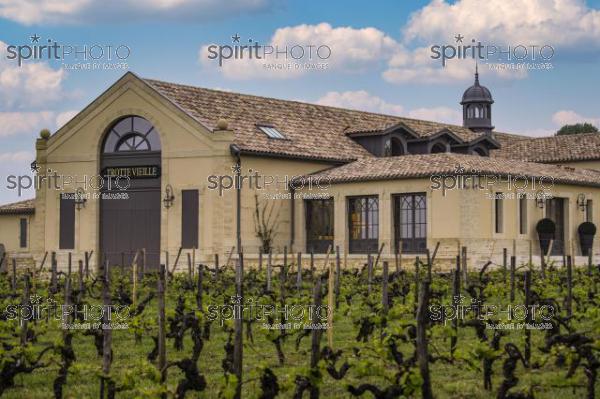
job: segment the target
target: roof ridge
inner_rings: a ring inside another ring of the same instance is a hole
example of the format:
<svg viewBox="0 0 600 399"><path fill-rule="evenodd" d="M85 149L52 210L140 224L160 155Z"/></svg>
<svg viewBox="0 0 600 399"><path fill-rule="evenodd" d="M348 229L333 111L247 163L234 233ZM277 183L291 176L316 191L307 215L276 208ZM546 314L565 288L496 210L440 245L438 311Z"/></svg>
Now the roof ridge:
<svg viewBox="0 0 600 399"><path fill-rule="evenodd" d="M451 123L441 122L423 119L420 119L397 115L393 115L375 112L335 106L329 105L317 104L313 102L278 98L238 92L201 87L188 84L171 82L163 80L142 77L141 79L152 85L153 82L161 84L175 85L176 86L199 90L203 90L231 95L235 95L259 99L273 100L282 102L306 105L319 108L323 108L353 112L366 115L380 116L390 118L396 118L401 121L406 121L423 122L435 124L445 127L452 127L460 129L465 129L469 130L467 127ZM531 138L531 136L526 136L513 133L510 133L495 131L495 133L520 137L527 139Z"/></svg>

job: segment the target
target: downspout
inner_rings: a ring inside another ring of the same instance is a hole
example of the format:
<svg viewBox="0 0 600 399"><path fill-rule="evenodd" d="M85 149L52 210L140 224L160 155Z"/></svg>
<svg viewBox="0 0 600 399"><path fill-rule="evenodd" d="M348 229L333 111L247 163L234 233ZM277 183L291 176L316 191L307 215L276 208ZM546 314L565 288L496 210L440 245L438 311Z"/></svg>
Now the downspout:
<svg viewBox="0 0 600 399"><path fill-rule="evenodd" d="M235 180L236 184L236 228L237 250L238 254L242 254L241 227L241 162L241 151L239 147L235 144L230 144L230 150L232 155L236 160L236 165L235 172L236 176Z"/></svg>
<svg viewBox="0 0 600 399"><path fill-rule="evenodd" d="M290 251L293 251L295 238L295 190L293 186L290 186L291 202L290 229L291 227L290 238Z"/></svg>

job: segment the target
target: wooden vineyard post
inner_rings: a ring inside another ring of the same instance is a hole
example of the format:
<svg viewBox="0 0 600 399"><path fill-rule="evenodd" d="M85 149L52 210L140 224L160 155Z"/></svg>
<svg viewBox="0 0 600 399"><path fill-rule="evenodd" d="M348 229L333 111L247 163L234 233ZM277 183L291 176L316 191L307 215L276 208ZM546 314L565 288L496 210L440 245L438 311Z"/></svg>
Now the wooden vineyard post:
<svg viewBox="0 0 600 399"><path fill-rule="evenodd" d="M533 240L529 240L529 267L531 268L533 265Z"/></svg>
<svg viewBox="0 0 600 399"><path fill-rule="evenodd" d="M567 290L566 307L567 317L573 316L572 315L572 288L573 284L572 277L572 260L570 255L568 256L567 257Z"/></svg>
<svg viewBox="0 0 600 399"><path fill-rule="evenodd" d="M508 263L507 265L508 259L508 255L507 248L503 248L503 281L505 285L507 281L507 277Z"/></svg>
<svg viewBox="0 0 600 399"><path fill-rule="evenodd" d="M417 256L415 260L415 289L414 293L415 311L418 309L416 307L418 302L419 297L420 277L420 260L418 256Z"/></svg>
<svg viewBox="0 0 600 399"><path fill-rule="evenodd" d="M388 315L387 314L389 310L388 289L388 281L389 265L388 261L384 261L383 264L382 288L382 303L384 315Z"/></svg>
<svg viewBox="0 0 600 399"><path fill-rule="evenodd" d="M468 269L467 252L467 248L468 247L464 246L461 249L461 257L462 265L463 279L465 287L468 285Z"/></svg>
<svg viewBox="0 0 600 399"><path fill-rule="evenodd" d="M165 251L165 281L164 279L165 286L165 288L168 283L169 277L168 272L169 274L169 252L167 251Z"/></svg>
<svg viewBox="0 0 600 399"><path fill-rule="evenodd" d="M196 263L196 259L195 255L196 247L192 248L192 266L191 271L190 282L193 283L195 268Z"/></svg>
<svg viewBox="0 0 600 399"><path fill-rule="evenodd" d="M334 292L336 299L336 303L340 292L340 282L341 266L341 262L340 249L338 244L336 247L336 262L334 286Z"/></svg>
<svg viewBox="0 0 600 399"><path fill-rule="evenodd" d="M83 298L85 289L84 282L84 275L83 260L80 259L78 262L78 298L80 302L82 298Z"/></svg>
<svg viewBox="0 0 600 399"><path fill-rule="evenodd" d="M313 279L314 275L315 268L314 257L314 251L315 250L311 249L310 254L310 272L311 280Z"/></svg>
<svg viewBox="0 0 600 399"><path fill-rule="evenodd" d="M57 292L58 291L57 284L57 267L56 252L52 252L51 259L51 273L50 290L53 294Z"/></svg>
<svg viewBox="0 0 600 399"><path fill-rule="evenodd" d="M17 281L16 262L16 258L13 257L12 260L12 283L11 281L12 290L13 294L16 294L17 288Z"/></svg>
<svg viewBox="0 0 600 399"><path fill-rule="evenodd" d="M288 250L287 246L284 246L283 261L283 268L281 269L281 273L283 274L282 280L283 279L284 281L287 280L287 275L288 259L287 261L288 255Z"/></svg>
<svg viewBox="0 0 600 399"><path fill-rule="evenodd" d="M85 278L88 279L89 279L89 256L87 251L86 250L84 254L85 270Z"/></svg>
<svg viewBox="0 0 600 399"><path fill-rule="evenodd" d="M372 288L373 270L373 259L371 255L372 254L368 254L367 264L367 268L368 274L367 272L368 284L368 294L371 295Z"/></svg>
<svg viewBox="0 0 600 399"><path fill-rule="evenodd" d="M511 256L510 261L510 298L511 304L515 299L515 278L516 264L516 260L514 256Z"/></svg>
<svg viewBox="0 0 600 399"><path fill-rule="evenodd" d="M132 265L132 304L135 309L137 302L137 292L138 274L138 270L137 263L135 260Z"/></svg>
<svg viewBox="0 0 600 399"><path fill-rule="evenodd" d="M103 344L102 357L103 361L100 394L101 398L109 397L112 384L111 384L109 375L112 361L112 332L108 325L110 322L108 309L111 305L110 282L110 273L108 260L106 261L103 272L102 283L102 296L104 308L105 310L102 321L103 325Z"/></svg>
<svg viewBox="0 0 600 399"><path fill-rule="evenodd" d="M395 267L396 273L398 273L400 272L399 257L399 250L398 245L395 249Z"/></svg>
<svg viewBox="0 0 600 399"><path fill-rule="evenodd" d="M310 365L311 369L315 370L317 369L320 356L320 342L322 330L315 327L311 332L311 354ZM313 302L312 304L315 310L319 310L322 304L321 287L321 278L317 277L313 291ZM319 398L319 387L311 385L310 398ZM315 311L312 315L311 323L316 324L320 323L319 312ZM330 245L329 249L331 249Z"/></svg>
<svg viewBox="0 0 600 399"><path fill-rule="evenodd" d="M192 269L193 267L192 262L191 255L188 251L187 255L188 267L188 277L190 284L191 284L193 280L192 273Z"/></svg>
<svg viewBox="0 0 600 399"><path fill-rule="evenodd" d="M68 256L67 274L68 278L72 277L71 276L72 268L72 253L70 252L69 251Z"/></svg>
<svg viewBox="0 0 600 399"><path fill-rule="evenodd" d="M243 316L241 311L234 319L234 342L233 365L233 369L237 379L235 399L241 399L241 392L243 372ZM238 306L243 306L243 277L244 273L243 258L243 253L239 251L238 258L238 262L236 270L236 296L240 299L241 303Z"/></svg>
<svg viewBox="0 0 600 399"><path fill-rule="evenodd" d="M219 262L219 255L217 254L216 253L214 259L215 266L214 264L215 270L215 279L218 279L219 275L219 267L220 269Z"/></svg>
<svg viewBox="0 0 600 399"><path fill-rule="evenodd" d="M201 311L202 311L202 299L203 289L202 284L203 286L203 279L204 267L201 263L198 267L197 278L197 284L196 301L197 309Z"/></svg>
<svg viewBox="0 0 600 399"><path fill-rule="evenodd" d="M297 289L300 293L300 291L302 287L302 253L298 251L297 258Z"/></svg>
<svg viewBox="0 0 600 399"><path fill-rule="evenodd" d="M334 284L336 278L335 275L335 271L333 266L333 262L330 262L329 266L328 289L328 330L327 328L328 336L328 344L331 349L333 349L333 320L334 298Z"/></svg>
<svg viewBox="0 0 600 399"><path fill-rule="evenodd" d="M427 339L427 329L428 321L427 319L429 303L429 281L427 279L421 283L420 288L418 305L417 310L417 330L416 334L417 354L417 358L422 380L422 384L421 388L422 394L422 398L427 399L432 399L433 395L432 390L428 364L429 364L428 346Z"/></svg>
<svg viewBox="0 0 600 399"><path fill-rule="evenodd" d="M271 292L272 288L272 282L271 284L272 274L272 253L270 252L268 253L267 262L267 288L266 286L267 292Z"/></svg>
<svg viewBox="0 0 600 399"><path fill-rule="evenodd" d="M426 251L427 261L427 279L430 281L432 281L432 260L430 252L430 251L427 247Z"/></svg>
<svg viewBox="0 0 600 399"><path fill-rule="evenodd" d="M531 302L531 271L526 271L524 277L524 285L525 303L525 307L527 311L525 322L529 324L531 323L531 308L530 310ZM525 337L524 356L526 361L526 365L528 368L530 364L531 352L531 331L528 327L525 330Z"/></svg>
<svg viewBox="0 0 600 399"><path fill-rule="evenodd" d="M259 249L259 257L258 261L259 265L259 272L262 272L263 264L263 254L262 249Z"/></svg>
<svg viewBox="0 0 600 399"><path fill-rule="evenodd" d="M160 383L165 385L167 377L166 356L166 330L165 325L166 321L165 314L165 290L166 268L166 264L160 264L159 273L157 284L158 308L158 370L160 374ZM166 393L161 396L166 399Z"/></svg>
<svg viewBox="0 0 600 399"><path fill-rule="evenodd" d="M460 255L457 255L456 258L456 269L460 275L461 272L461 260ZM459 292L461 287L460 284L460 278L459 280Z"/></svg>
<svg viewBox="0 0 600 399"><path fill-rule="evenodd" d="M457 310L460 303L460 297L461 293L460 286L460 271L458 268L453 271L453 285L452 296L453 294L452 302L455 310L454 312L454 316L452 320L452 327L454 331L454 334L451 338L450 345L450 349L451 357L453 360L457 345L458 337L458 317Z"/></svg>
<svg viewBox="0 0 600 399"><path fill-rule="evenodd" d="M23 277L24 287L22 302L23 309L27 309L30 304L30 286L29 275L25 274ZM21 319L21 330L20 341L22 346L25 346L27 343L28 321L26 317Z"/></svg>

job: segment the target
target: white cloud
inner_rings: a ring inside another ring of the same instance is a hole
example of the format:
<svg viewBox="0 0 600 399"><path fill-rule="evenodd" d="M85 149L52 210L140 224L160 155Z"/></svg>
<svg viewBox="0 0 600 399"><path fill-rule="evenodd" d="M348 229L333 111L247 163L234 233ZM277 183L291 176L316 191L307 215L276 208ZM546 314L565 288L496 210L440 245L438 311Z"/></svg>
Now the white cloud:
<svg viewBox="0 0 600 399"><path fill-rule="evenodd" d="M75 110L69 110L71 111L66 111L58 114L56 117L56 127L59 128L66 124L69 121L76 115L80 112Z"/></svg>
<svg viewBox="0 0 600 399"><path fill-rule="evenodd" d="M46 63L25 63L20 67L10 62L6 58L6 43L0 41L0 105L4 109L17 109L48 108L48 103L58 99L64 96L62 85L66 75L63 69L53 69Z"/></svg>
<svg viewBox="0 0 600 399"><path fill-rule="evenodd" d="M369 94L367 91L361 90L359 91L352 91L340 92L332 91L327 93L316 101L317 104L360 110L378 113L394 115L404 115L404 107L400 105L389 103L379 97Z"/></svg>
<svg viewBox="0 0 600 399"><path fill-rule="evenodd" d="M404 29L404 38L406 42L418 41L429 43L441 40L448 42L457 34L463 34L466 40L490 41L499 44L503 43L549 45L555 46L585 42L596 45L600 36L600 11L587 7L584 0L529 0L525 2L521 0L459 0L453 3L442 0L434 0L413 14Z"/></svg>
<svg viewBox="0 0 600 399"><path fill-rule="evenodd" d="M35 158L35 156L32 152L26 151L19 151L15 152L5 153L0 153L0 164L7 164L20 163L20 164L32 162Z"/></svg>
<svg viewBox="0 0 600 399"><path fill-rule="evenodd" d="M19 134L27 134L35 136L42 128L54 128L56 121L56 117L54 113L49 111L42 111L40 112L0 112L0 137L6 137Z"/></svg>
<svg viewBox="0 0 600 399"><path fill-rule="evenodd" d="M209 20L249 12L258 11L266 8L271 4L271 0L230 0L226 2L219 0L150 0L146 1L132 0L106 0L102 1L82 0L0 0L0 16L26 25L30 25L47 23L54 24L73 24L92 23L100 21L130 20L132 18L150 20L148 19Z"/></svg>
<svg viewBox="0 0 600 399"><path fill-rule="evenodd" d="M552 119L553 123L558 127L568 124L585 123L585 122L590 123L596 126L596 127L600 127L600 118L596 117L589 117L583 116L574 111L570 110L560 110L553 114Z"/></svg>
<svg viewBox="0 0 600 399"><path fill-rule="evenodd" d="M303 47L305 56L296 60L290 57L286 59L283 54L276 58L272 55L267 59L233 59L224 60L222 68L218 66L218 61L209 59L209 45L203 45L199 52L200 63L205 67L216 68L228 78L235 79L270 78L275 79L285 79L298 77L307 73L308 69L296 68L265 68L265 64L308 64L327 63L327 70L351 72L357 72L366 71L383 63L395 53L400 51L401 47L396 41L378 29L370 27L358 29L350 27L333 27L326 22L314 25L299 25L291 27L285 27L277 29L266 45L284 51L287 45L289 55L291 47L298 45ZM322 58L315 56L315 50L324 45L319 53ZM308 53L313 51L313 58L309 59ZM300 48L294 55L299 57ZM330 56L327 47L332 51ZM311 51L308 46L314 46ZM230 45L233 43L222 43Z"/></svg>
<svg viewBox="0 0 600 399"><path fill-rule="evenodd" d="M332 91L327 93L316 101L317 104L353 109L385 114L403 116L418 119L422 119L446 123L461 124L462 112L446 107L418 108L410 110L405 109L402 105L388 102L381 98L371 94L363 90L353 91L340 92Z"/></svg>

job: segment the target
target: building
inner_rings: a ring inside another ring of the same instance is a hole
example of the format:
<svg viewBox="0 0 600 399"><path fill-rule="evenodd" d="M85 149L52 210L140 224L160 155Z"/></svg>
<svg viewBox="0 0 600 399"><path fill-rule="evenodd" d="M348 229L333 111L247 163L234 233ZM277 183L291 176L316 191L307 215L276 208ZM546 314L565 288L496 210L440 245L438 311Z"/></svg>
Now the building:
<svg viewBox="0 0 600 399"><path fill-rule="evenodd" d="M314 251L318 260L329 246L338 246L351 262L364 263L366 253L381 253L382 259L393 259L397 251L403 259L420 256L440 243L437 255L439 265L452 264L459 248L466 245L470 262L476 266L490 259L498 263L504 248L524 262L540 254L535 224L545 216L555 221L557 231L551 255L580 254L577 227L584 221L597 221L600 196L600 134L534 138L494 131L492 123L492 93L480 84L478 75L462 97L464 126L453 125L206 89L141 78L128 72L52 136L43 133L36 143L36 198L0 207L0 240L9 256L23 264L40 263L47 253L55 252L62 266L69 253L78 260L87 252L93 265L105 259L114 264L129 263L142 248L149 268L162 262L183 267L190 252L198 262L212 262L216 253L224 264L233 257L240 242L249 264L257 261L259 252L270 249L276 254ZM594 253L600 250L596 239Z"/></svg>

